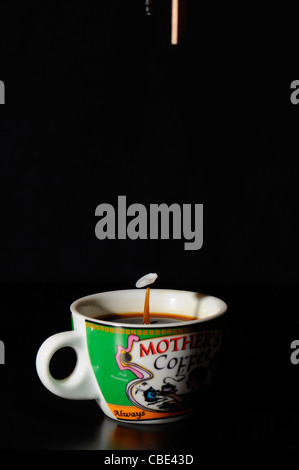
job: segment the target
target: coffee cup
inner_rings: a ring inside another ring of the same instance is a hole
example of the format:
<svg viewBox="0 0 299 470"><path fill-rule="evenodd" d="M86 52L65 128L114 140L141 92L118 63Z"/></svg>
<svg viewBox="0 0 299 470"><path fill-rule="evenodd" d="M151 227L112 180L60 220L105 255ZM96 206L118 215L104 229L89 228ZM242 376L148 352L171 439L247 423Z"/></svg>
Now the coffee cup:
<svg viewBox="0 0 299 470"><path fill-rule="evenodd" d="M211 366L221 346L223 332L215 324L216 319L222 316L227 310L226 302L216 297L187 291L164 289L151 289L150 298L151 324L142 324L142 316L145 294L145 289L102 292L81 298L72 303L71 308L73 330L54 334L42 344L37 354L36 366L39 377L45 387L58 396L69 399L81 400L94 399L107 416L118 421L134 423L165 423L178 420L188 415L202 402L202 398L210 380ZM50 372L50 361L56 351L64 347L70 347L75 350L77 357L76 365L70 376L60 380L54 378Z"/></svg>

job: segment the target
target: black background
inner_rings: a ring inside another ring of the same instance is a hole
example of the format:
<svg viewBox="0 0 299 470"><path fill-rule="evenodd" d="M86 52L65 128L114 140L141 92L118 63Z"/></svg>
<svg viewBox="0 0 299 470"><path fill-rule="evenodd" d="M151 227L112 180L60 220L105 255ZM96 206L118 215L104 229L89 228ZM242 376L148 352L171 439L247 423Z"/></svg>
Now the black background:
<svg viewBox="0 0 299 470"><path fill-rule="evenodd" d="M1 441L3 448L70 448L60 432L62 423L79 432L71 418L78 408L80 426L93 426L91 404L60 401L44 390L36 378L34 360L37 348L46 337L69 327L68 306L77 297L108 288L132 288L139 277L148 272L158 272L157 287L188 288L221 296L232 308L223 380L231 388L223 391L231 407L212 406L209 410L222 419L217 423L231 423L231 440L214 439L214 448L250 447L271 448L278 444L296 449L298 438L294 411L277 409L279 396L295 407L296 367L290 364L290 342L296 338L298 269L297 212L297 142L299 109L290 102L290 83L296 79L296 15L286 6L284 10L244 3L236 7L225 5L213 7L189 1L186 29L179 46L170 46L170 1L156 1L152 18L146 18L142 0L102 0L98 3L34 1L2 2L0 21L0 78L6 86L6 104L0 112L1 268L3 309L1 313L0 336L6 347L6 363L0 370L4 382L2 404L9 400L15 405L19 372L30 385L33 394L24 393L29 405L20 411L5 411L8 438ZM95 207L104 202L117 206L117 195L126 195L128 205L137 202L149 207L151 203L204 204L204 244L199 251L184 251L183 240L98 240L95 236ZM25 442L14 441L9 433L20 426L20 418L27 430ZM250 415L254 423L264 422L264 433L255 438L248 432ZM243 400L236 398L236 375L244 373ZM234 435L245 418L243 441ZM74 447L90 448L92 439L80 443L74 439ZM245 380L258 385L248 392ZM40 409L49 406L42 424ZM282 420L287 431L279 435ZM20 367L20 357L28 363ZM49 438L54 427L56 438Z"/></svg>

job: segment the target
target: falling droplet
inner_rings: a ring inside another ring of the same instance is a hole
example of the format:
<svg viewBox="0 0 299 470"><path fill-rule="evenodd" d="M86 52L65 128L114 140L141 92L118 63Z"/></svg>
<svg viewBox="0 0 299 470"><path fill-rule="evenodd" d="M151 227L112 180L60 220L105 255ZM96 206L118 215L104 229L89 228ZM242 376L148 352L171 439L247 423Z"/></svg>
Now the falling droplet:
<svg viewBox="0 0 299 470"><path fill-rule="evenodd" d="M135 285L138 288L144 287L155 282L158 276L156 273L149 273L138 280ZM143 320L143 324L150 324L149 304L150 288L146 288L144 307Z"/></svg>
<svg viewBox="0 0 299 470"><path fill-rule="evenodd" d="M156 273L150 273L145 275L138 280L135 285L137 288L141 288L146 286L147 285L154 283L158 276Z"/></svg>

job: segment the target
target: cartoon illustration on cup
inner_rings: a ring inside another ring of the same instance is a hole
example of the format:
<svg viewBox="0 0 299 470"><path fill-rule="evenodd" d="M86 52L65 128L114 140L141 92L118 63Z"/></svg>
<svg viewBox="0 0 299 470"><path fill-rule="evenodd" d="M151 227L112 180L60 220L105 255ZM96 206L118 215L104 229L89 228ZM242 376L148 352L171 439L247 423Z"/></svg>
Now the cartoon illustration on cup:
<svg viewBox="0 0 299 470"><path fill-rule="evenodd" d="M207 385L209 380L210 371L202 348L195 348L199 343L194 335L174 337L165 337L142 342L137 335L129 335L127 348L118 345L115 357L119 370L129 370L137 377L127 383L126 388L126 396L135 406L144 410L157 412L181 410L192 405ZM195 347L193 354L177 355L172 353L180 351L180 343L183 352L188 345ZM218 338L213 349L209 349L209 363L218 349ZM177 369L175 376L167 376L167 370ZM159 372L165 369L166 375L162 377ZM168 355L163 353L170 350ZM147 368L144 364L150 364ZM172 342L173 346L169 347Z"/></svg>
<svg viewBox="0 0 299 470"><path fill-rule="evenodd" d="M137 406L144 408L134 397L140 389L138 387L140 384L145 385L154 377L153 373L147 369L137 364L130 362L132 361L132 357L130 353L133 347L134 341L139 341L139 337L135 335L130 335L128 338L128 346L125 350L122 346L117 346L116 361L120 370L126 369L130 370L135 374L137 378L128 383L126 387L126 394L130 401Z"/></svg>

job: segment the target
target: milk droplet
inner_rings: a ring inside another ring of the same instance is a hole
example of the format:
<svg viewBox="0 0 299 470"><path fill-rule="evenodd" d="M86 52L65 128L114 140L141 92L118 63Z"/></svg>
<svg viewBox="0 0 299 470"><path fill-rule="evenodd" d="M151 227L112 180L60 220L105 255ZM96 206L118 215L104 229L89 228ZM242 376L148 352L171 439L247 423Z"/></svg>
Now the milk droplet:
<svg viewBox="0 0 299 470"><path fill-rule="evenodd" d="M145 275L138 280L135 285L138 289L139 288L146 286L146 285L154 283L158 276L156 273L150 273Z"/></svg>

